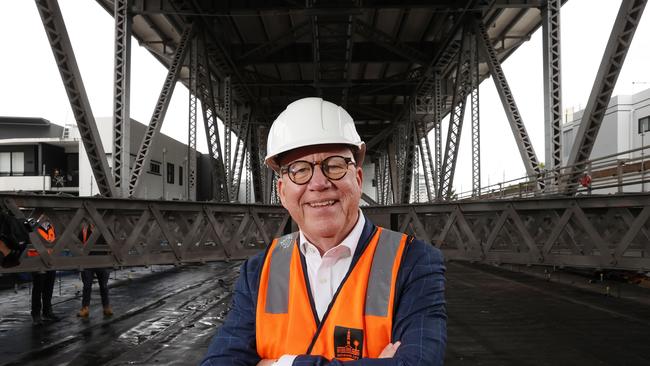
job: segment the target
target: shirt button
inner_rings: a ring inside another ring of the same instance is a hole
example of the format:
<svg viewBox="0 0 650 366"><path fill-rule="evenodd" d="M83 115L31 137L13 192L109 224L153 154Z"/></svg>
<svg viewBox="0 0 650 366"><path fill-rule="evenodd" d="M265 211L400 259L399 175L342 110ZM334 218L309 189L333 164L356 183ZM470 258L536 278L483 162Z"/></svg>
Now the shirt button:
<svg viewBox="0 0 650 366"><path fill-rule="evenodd" d="M327 282L327 279L326 278L323 278L319 279L319 281L322 285L323 284Z"/></svg>

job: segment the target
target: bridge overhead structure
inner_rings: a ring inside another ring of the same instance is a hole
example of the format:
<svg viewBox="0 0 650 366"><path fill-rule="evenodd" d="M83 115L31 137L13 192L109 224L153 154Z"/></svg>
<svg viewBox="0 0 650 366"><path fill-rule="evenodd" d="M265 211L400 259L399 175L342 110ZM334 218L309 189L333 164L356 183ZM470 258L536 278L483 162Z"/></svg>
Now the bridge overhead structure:
<svg viewBox="0 0 650 366"><path fill-rule="evenodd" d="M213 168L213 198L221 202L237 201L240 182L246 180L257 202L273 202L269 189L274 179L263 167L264 143L269 125L288 103L305 96L319 96L342 105L352 114L362 137L369 147L368 162L387 168L375 169L375 181L390 183L377 186L377 202L407 203L412 199L413 177L425 177L426 201L453 198L453 182L465 107L471 105L477 113L477 83L492 76L528 175L540 176L540 164L500 64L542 26L544 35L544 101L547 127L546 168L559 168L559 126L561 106L560 9L565 0L434 0L430 1L356 0L290 2L285 0L232 2L197 0L96 0L115 20L115 129L112 174L99 144L92 115L56 0L36 0L80 128L96 179L104 196L137 196L140 175L149 158L148 150L158 136L175 83L185 84L192 94L188 116L189 131L194 131L198 119L203 119ZM129 119L130 34L169 70L143 140L132 168L123 160L128 158L130 133L122 121ZM626 37L611 47L619 66L646 1L625 1L615 31ZM471 125L474 169L480 170L478 129L480 121L476 112ZM440 140L441 119L447 115L451 116L446 141ZM612 66L597 76L611 81ZM531 177L541 191L547 182ZM480 176L475 174L473 188L480 189ZM190 136L190 145L196 146L196 133ZM588 142L581 144L581 151L589 151ZM428 135L434 129L436 138L429 142ZM244 164L252 174L242 174ZM202 115L195 111L200 102ZM194 156L189 148L188 159Z"/></svg>
<svg viewBox="0 0 650 366"><path fill-rule="evenodd" d="M585 196L504 200L494 200L364 207L363 212L377 224L414 235L441 248L447 259L496 263L632 270L646 272L650 270L650 196L646 194L631 195ZM54 225L57 234L54 243L44 242L37 233L30 234L33 247L40 255L35 257L24 257L20 266L0 270L0 272L26 272L49 269L69 269L191 263L222 260L244 259L264 249L273 238L297 229L284 208L274 205L165 201L148 201L131 199L81 198L54 196L0 195L0 208L11 211L17 217L46 215ZM93 228L85 245L79 240L83 226Z"/></svg>

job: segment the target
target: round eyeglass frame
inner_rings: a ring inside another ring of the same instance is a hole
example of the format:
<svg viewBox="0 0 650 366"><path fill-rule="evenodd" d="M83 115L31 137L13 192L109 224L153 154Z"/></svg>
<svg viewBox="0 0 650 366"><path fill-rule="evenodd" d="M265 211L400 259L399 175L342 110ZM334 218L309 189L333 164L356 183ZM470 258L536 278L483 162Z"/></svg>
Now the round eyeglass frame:
<svg viewBox="0 0 650 366"><path fill-rule="evenodd" d="M328 179L332 181L337 181L345 177L348 171L347 167L351 164L356 166L356 162L350 157L346 157L338 155L334 155L326 158L320 161L315 161L311 162L304 160L300 160L294 161L284 166L280 167L280 173L281 175L286 173L292 182L297 185L304 185L310 182L312 178L314 173L314 169L315 165L319 165L322 173ZM333 158L340 158L344 160L346 165L346 168L342 175L338 177L331 177L327 171L328 170L328 166L327 162ZM308 178L303 182L302 181L298 182L296 181L294 176L291 172L291 167L298 163L306 163L310 168L310 173Z"/></svg>

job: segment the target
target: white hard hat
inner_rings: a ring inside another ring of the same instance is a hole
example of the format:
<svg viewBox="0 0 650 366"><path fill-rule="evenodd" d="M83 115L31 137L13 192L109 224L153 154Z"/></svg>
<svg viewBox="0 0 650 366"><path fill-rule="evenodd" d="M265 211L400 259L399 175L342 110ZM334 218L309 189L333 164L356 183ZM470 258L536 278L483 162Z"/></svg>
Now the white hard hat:
<svg viewBox="0 0 650 366"><path fill-rule="evenodd" d="M265 163L277 172L279 168L276 159L278 155L297 148L315 145L330 144L344 144L354 146L358 167L362 164L365 153L365 145L358 134L352 117L341 107L317 97L310 97L297 100L290 104L277 118L273 123L268 135L267 146L267 154L265 158Z"/></svg>

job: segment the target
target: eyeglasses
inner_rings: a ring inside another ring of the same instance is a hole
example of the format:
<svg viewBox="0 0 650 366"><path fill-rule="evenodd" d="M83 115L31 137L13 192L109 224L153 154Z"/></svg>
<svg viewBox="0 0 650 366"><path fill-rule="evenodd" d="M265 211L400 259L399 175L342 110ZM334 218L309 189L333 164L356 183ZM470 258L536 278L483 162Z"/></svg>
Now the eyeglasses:
<svg viewBox="0 0 650 366"><path fill-rule="evenodd" d="M348 165L352 164L356 166L356 163L349 157L338 156L334 155L326 158L319 162L310 162L302 160L295 161L280 168L281 174L287 174L292 182L298 185L303 185L308 183L311 179L313 175L315 165L319 165L324 176L331 180L340 180L345 176L348 170Z"/></svg>

